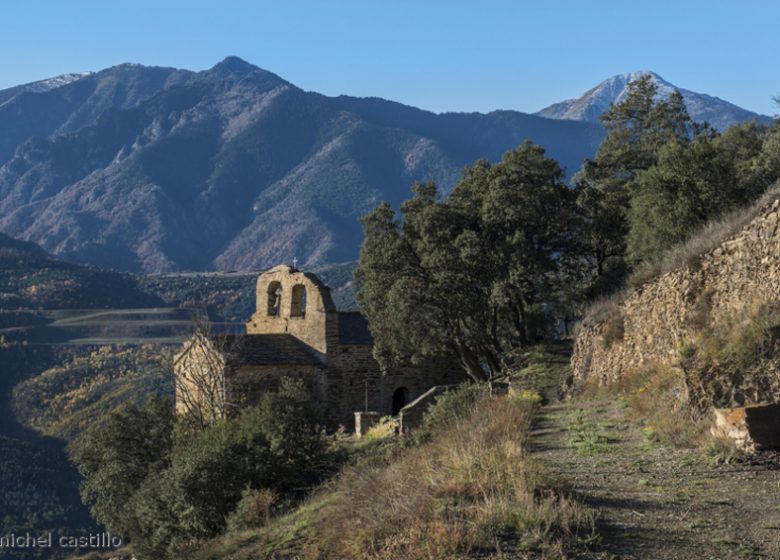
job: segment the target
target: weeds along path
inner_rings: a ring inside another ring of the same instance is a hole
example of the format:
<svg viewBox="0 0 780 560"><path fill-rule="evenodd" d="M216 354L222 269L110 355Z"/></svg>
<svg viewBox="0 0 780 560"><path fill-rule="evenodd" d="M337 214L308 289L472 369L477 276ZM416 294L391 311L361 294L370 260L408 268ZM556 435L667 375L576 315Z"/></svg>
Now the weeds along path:
<svg viewBox="0 0 780 560"><path fill-rule="evenodd" d="M602 560L727 560L754 557L780 559L780 461L777 455L764 455L749 463L712 466L700 450L676 449L649 441L638 424L627 417L627 412L618 401L576 401L541 408L529 444L532 456L543 461L551 472L565 483L600 515L598 525L602 543L594 551L578 557Z"/></svg>

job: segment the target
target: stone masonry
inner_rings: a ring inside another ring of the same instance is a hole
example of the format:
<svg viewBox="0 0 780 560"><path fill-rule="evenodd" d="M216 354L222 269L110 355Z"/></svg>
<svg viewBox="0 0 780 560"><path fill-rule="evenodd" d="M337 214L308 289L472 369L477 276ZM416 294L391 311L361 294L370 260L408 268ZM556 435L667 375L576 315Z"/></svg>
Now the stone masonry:
<svg viewBox="0 0 780 560"><path fill-rule="evenodd" d="M699 257L695 264L667 273L633 290L606 316L600 319L586 318L578 329L572 358L573 380L576 385L586 382L604 385L614 382L652 362L672 366L679 364L681 348L691 340L702 313L706 313L709 325L749 315L757 304L780 303L780 196L760 208L751 222L711 251ZM755 404L780 400L780 373L776 370L768 376L775 380L764 394L746 395L742 404Z"/></svg>
<svg viewBox="0 0 780 560"><path fill-rule="evenodd" d="M223 357L214 361L222 365L218 368L224 382L225 399L240 407L256 403L265 391L274 390L282 377L297 377L304 380L323 407L328 424L332 429L340 425L353 426L355 411L373 411L382 414L397 414L401 408L435 385L458 383L466 378L463 371L455 361L432 362L420 367L405 367L383 373L372 355L373 341L365 318L357 312L339 312L332 301L330 290L314 275L281 264L259 276L257 283L255 312L246 324L246 334L233 337L215 337L211 340L193 339L186 343L181 353L177 355L174 366L177 382L177 406L183 397L179 388L184 388L204 356L214 353Z"/></svg>

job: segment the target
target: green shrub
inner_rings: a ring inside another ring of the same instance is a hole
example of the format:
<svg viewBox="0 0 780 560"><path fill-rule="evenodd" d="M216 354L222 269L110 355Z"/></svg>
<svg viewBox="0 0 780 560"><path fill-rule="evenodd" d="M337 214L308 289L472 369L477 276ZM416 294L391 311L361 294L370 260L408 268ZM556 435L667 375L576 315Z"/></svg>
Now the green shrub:
<svg viewBox="0 0 780 560"><path fill-rule="evenodd" d="M203 430L179 429L174 442L172 420L160 428L153 413L112 414L106 422L110 428L91 431L85 438L85 450L76 458L84 475L83 492L97 519L117 533L125 535L141 553L153 558L171 558L186 553L200 540L213 537L225 531L229 518L236 527L244 523L256 523L259 509L270 515L271 495L295 499L336 468L324 439L316 425L317 411L303 382L284 379L278 392L265 395L258 407L245 410L240 416L217 422ZM167 439L150 447L149 436L163 430Z"/></svg>
<svg viewBox="0 0 780 560"><path fill-rule="evenodd" d="M577 412L573 421L568 427L569 433L569 443L579 455L589 455L612 452L612 446L609 437L601 425L593 425L586 417L583 409L579 409Z"/></svg>
<svg viewBox="0 0 780 560"><path fill-rule="evenodd" d="M271 517L272 509L278 500L278 495L268 488L258 489L246 488L242 494L241 500L239 501L235 510L228 518L227 525L229 531L234 532L239 530L254 529L265 526L269 521Z"/></svg>
<svg viewBox="0 0 780 560"><path fill-rule="evenodd" d="M486 383L463 385L438 397L435 402L424 415L420 435L428 435L462 420L463 416L468 413L479 399L489 392L489 388Z"/></svg>
<svg viewBox="0 0 780 560"><path fill-rule="evenodd" d="M680 347L679 351L680 357L684 360L689 360L695 355L696 351L696 346L691 343L685 343Z"/></svg>
<svg viewBox="0 0 780 560"><path fill-rule="evenodd" d="M166 400L154 399L142 407L129 404L109 415L104 422L95 425L85 435L75 454L75 460L84 479L81 485L82 500L89 506L95 519L117 534L130 534L135 528L134 516L128 505L133 495L145 479L156 476L168 466L172 445L174 414L172 403Z"/></svg>

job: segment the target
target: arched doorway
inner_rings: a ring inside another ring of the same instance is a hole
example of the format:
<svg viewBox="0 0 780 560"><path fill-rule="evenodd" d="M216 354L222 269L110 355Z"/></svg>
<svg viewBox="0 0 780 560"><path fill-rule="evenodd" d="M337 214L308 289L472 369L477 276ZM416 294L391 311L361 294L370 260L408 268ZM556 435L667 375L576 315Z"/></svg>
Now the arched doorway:
<svg viewBox="0 0 780 560"><path fill-rule="evenodd" d="M403 387L398 387L394 392L392 396L391 412L393 416L397 415L403 407L407 404L408 396L408 390Z"/></svg>

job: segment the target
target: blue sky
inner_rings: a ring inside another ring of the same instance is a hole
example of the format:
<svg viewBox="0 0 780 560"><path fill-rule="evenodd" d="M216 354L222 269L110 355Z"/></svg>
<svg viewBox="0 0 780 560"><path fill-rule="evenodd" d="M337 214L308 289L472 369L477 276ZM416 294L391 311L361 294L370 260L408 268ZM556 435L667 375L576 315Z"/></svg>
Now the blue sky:
<svg viewBox="0 0 780 560"><path fill-rule="evenodd" d="M380 96L435 111L483 111L509 109L532 112L556 101L576 96L612 74L650 68L678 86L718 96L754 111L772 115L778 111L771 97L780 94L780 3L771 1L624 1L509 1L363 0L275 1L61 0L4 2L0 30L0 88L72 71L97 70L123 61L204 70L228 55L237 55L304 88L332 95Z"/></svg>

